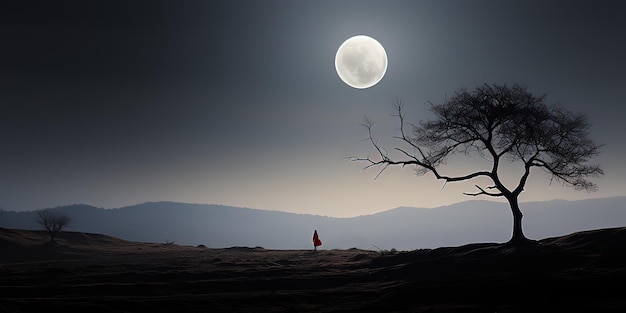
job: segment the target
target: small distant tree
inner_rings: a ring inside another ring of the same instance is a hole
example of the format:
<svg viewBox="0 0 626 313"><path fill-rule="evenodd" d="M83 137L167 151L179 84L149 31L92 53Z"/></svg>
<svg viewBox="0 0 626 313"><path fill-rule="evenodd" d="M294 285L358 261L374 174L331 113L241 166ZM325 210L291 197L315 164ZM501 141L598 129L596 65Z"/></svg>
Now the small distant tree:
<svg viewBox="0 0 626 313"><path fill-rule="evenodd" d="M50 242L54 242L55 237L62 229L70 224L71 220L69 216L64 213L50 209L45 209L37 212L38 216L37 222L45 228L48 232L50 236Z"/></svg>
<svg viewBox="0 0 626 313"><path fill-rule="evenodd" d="M471 91L462 89L441 104L431 105L431 111L437 116L435 120L421 122L415 125L410 124L412 132L408 135L402 103L396 103L397 116L399 120L401 146L394 149L397 153L393 157L373 138L372 129L373 124L367 117L364 124L369 134L369 140L377 153L375 158L352 157L353 161L363 161L370 163L365 167L382 166L378 175L390 166L415 166L418 176L432 173L436 179L451 182L467 181L479 178L488 178L489 185L475 185L477 191L464 195L475 196L503 197L508 201L513 217L513 231L510 243L522 243L527 241L522 229L522 215L517 198L523 192L532 168L541 169L551 175L552 179L579 190L595 191L598 187L586 178L602 175L602 170L595 164L587 165L590 158L599 154L600 147L589 138L589 124L584 115L572 113L558 106L549 106L544 103L545 96L535 96L517 84L512 86L493 84L486 84ZM461 175L447 176L439 167L446 164L450 156L456 154L468 156L475 153L490 163L489 169L484 170L478 169ZM507 186L501 179L501 166L504 161L520 165L521 175L513 186Z"/></svg>

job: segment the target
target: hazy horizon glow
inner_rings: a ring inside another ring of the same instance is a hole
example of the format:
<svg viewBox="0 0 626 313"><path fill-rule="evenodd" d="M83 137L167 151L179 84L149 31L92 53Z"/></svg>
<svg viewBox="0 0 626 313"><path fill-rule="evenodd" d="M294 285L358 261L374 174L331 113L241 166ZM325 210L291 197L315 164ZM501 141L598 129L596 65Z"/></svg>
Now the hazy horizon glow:
<svg viewBox="0 0 626 313"><path fill-rule="evenodd" d="M600 188L596 193L579 192L550 182L550 177L540 171L533 172L520 201L563 199L571 200L626 195L626 146L622 135L626 133L626 98L622 90L626 81L626 42L624 38L626 1L583 1L562 6L559 1L419 1L390 3L378 1L276 1L223 1L173 3L168 1L134 2L120 1L11 3L5 7L1 21L4 36L0 125L0 206L5 210L30 210L78 203L111 208L156 201L214 204L343 217L376 213L401 206L436 207L474 199L498 200L463 196L462 192L474 192L473 182L444 185L430 175L415 177L412 169L390 168L375 181L376 168L363 172L364 164L347 161L345 157L374 155L362 123L364 114L374 121L374 134L387 149L393 149L398 128L392 105L399 98L406 106L409 123L431 118L428 102L439 103L461 88L471 89L484 83L519 83L538 95L547 94L547 101L588 116L593 139L604 146L597 161L606 174L594 180ZM350 88L338 77L333 61L338 48L348 37L365 33L382 42L390 61L383 80L367 89ZM477 158L449 163L451 171L471 171L468 165L481 162Z"/></svg>

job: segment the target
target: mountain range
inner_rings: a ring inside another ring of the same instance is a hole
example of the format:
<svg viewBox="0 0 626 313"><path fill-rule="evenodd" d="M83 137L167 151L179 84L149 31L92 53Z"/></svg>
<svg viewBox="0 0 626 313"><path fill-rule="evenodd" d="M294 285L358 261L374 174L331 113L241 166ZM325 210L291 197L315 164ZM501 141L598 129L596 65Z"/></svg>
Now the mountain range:
<svg viewBox="0 0 626 313"><path fill-rule="evenodd" d="M312 234L316 229L323 243L322 249L344 249L355 248L373 250L411 250L487 242L506 242L511 237L512 219L508 204L501 202L473 200L436 208L421 208L401 207L375 214L346 218L340 218L216 205L169 202L151 202L114 209L99 208L87 205L70 205L53 208L70 216L72 221L66 230L104 234L132 241L174 243L182 245L204 245L211 248L220 248L242 246L272 249L312 249ZM524 215L523 224L526 236L537 240L587 230L626 226L626 196L573 201L558 200L520 203ZM0 227L16 229L42 229L37 222L36 211L18 212L0 210Z"/></svg>

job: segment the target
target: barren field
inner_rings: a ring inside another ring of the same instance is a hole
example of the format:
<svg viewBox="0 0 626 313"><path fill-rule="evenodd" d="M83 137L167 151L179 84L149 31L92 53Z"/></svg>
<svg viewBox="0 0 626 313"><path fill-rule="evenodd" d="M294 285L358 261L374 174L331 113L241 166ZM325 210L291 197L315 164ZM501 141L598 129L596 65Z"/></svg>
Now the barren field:
<svg viewBox="0 0 626 313"><path fill-rule="evenodd" d="M61 233L54 244L48 242L47 234L39 231L0 229L0 312L298 312L623 312L626 308L626 228L613 228L577 233L562 237L545 239L524 247L511 247L504 244L487 243L382 254L378 252L354 249L342 250L269 250L258 247L236 247L225 249L215 249L164 244L131 242L103 235L71 232Z"/></svg>

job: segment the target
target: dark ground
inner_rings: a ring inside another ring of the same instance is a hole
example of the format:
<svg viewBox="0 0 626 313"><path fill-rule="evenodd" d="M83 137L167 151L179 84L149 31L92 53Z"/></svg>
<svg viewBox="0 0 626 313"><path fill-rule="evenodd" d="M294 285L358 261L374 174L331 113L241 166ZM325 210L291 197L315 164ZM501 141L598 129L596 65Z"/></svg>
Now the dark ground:
<svg viewBox="0 0 626 313"><path fill-rule="evenodd" d="M382 254L378 252L354 249L344 250L268 250L261 248L236 247L225 249L212 249L164 244L130 242L102 235L70 232L60 233L56 244L47 243L46 232L0 229L0 312L323 312L626 312L626 228L613 228L576 233L566 236L541 240L524 247L513 247L503 244L489 243Z"/></svg>

